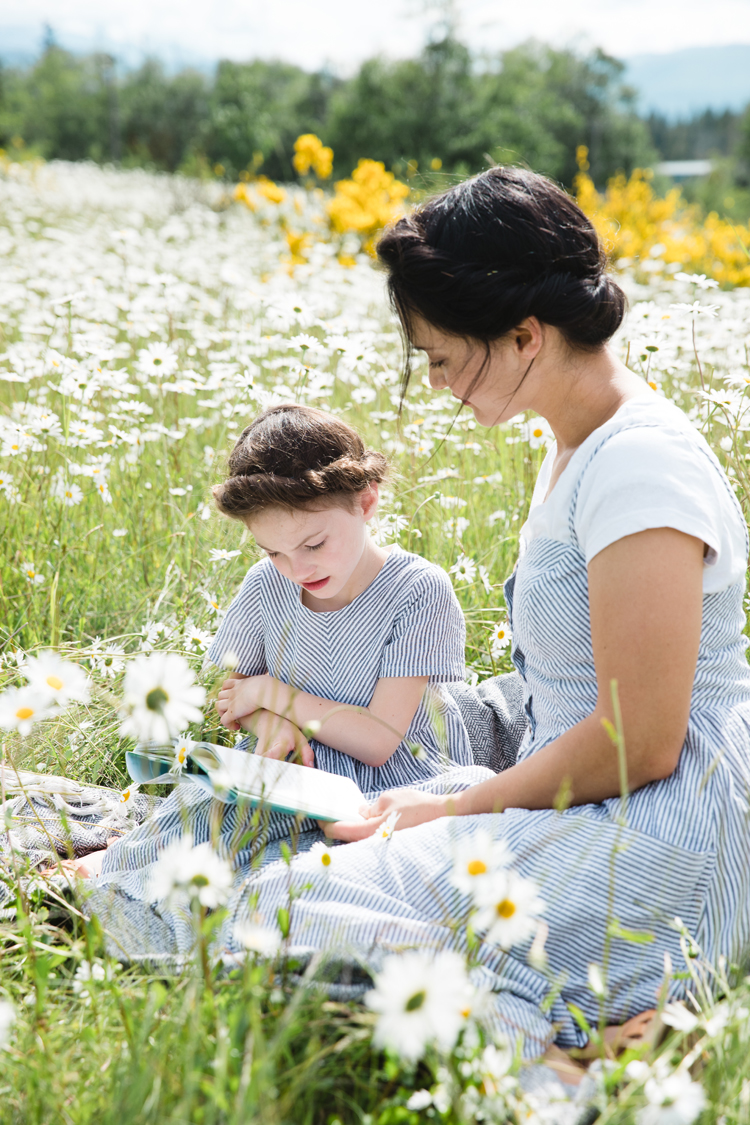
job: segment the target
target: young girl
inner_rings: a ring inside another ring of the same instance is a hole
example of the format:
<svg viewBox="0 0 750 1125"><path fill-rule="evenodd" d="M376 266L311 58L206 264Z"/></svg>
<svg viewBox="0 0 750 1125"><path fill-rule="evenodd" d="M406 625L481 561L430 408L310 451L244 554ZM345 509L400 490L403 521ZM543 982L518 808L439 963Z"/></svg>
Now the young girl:
<svg viewBox="0 0 750 1125"><path fill-rule="evenodd" d="M280 405L265 411L242 433L229 459L230 478L213 490L220 511L243 522L267 556L250 569L208 652L210 661L236 669L219 690L218 709L227 728L252 730L259 738L255 752L282 758L296 748L305 764L351 777L367 795L424 781L455 765L473 765L471 746L457 705L443 685L464 679L464 619L445 571L398 546L380 547L367 529L377 510L379 485L388 473L384 455L367 449L356 431L339 418L308 406ZM318 735L310 746L300 732L313 729Z"/></svg>

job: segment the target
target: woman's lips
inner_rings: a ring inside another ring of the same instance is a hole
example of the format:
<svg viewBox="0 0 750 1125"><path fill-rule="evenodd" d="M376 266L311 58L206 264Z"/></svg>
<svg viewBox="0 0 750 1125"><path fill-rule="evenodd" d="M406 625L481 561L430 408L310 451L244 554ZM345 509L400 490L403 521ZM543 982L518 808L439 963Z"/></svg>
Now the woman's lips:
<svg viewBox="0 0 750 1125"><path fill-rule="evenodd" d="M302 587L310 591L317 591L323 588L329 580L329 576L320 580L313 582L302 583Z"/></svg>

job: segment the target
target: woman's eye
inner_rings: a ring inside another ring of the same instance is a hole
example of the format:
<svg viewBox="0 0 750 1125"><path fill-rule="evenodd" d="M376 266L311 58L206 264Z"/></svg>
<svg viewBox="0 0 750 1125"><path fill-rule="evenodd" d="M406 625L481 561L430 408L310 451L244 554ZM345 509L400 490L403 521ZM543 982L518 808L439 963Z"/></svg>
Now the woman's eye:
<svg viewBox="0 0 750 1125"><path fill-rule="evenodd" d="M429 364L430 368L439 368L444 366L444 359L439 361L434 361Z"/></svg>
<svg viewBox="0 0 750 1125"><path fill-rule="evenodd" d="M324 545L325 541L325 539L314 545L308 545L306 549L313 551L320 549Z"/></svg>

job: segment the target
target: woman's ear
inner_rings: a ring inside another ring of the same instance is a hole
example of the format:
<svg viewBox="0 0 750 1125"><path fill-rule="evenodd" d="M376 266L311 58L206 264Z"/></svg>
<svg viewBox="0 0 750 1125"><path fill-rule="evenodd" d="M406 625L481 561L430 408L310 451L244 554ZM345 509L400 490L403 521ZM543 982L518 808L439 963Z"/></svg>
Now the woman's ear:
<svg viewBox="0 0 750 1125"><path fill-rule="evenodd" d="M537 317L528 317L512 330L511 336L518 354L529 360L535 358L541 349L544 337L542 325Z"/></svg>
<svg viewBox="0 0 750 1125"><path fill-rule="evenodd" d="M373 518L376 512L379 500L379 487L378 482L373 481L364 491L359 494L363 517L366 522Z"/></svg>

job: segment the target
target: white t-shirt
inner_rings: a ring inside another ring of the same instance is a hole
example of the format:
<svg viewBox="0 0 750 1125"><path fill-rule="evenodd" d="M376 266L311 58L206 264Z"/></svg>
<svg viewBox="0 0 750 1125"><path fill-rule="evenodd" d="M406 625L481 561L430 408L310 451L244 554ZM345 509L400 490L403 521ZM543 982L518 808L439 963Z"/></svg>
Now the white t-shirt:
<svg viewBox="0 0 750 1125"><path fill-rule="evenodd" d="M527 522L521 530L521 554L531 540L540 536L571 543L570 510L579 485L573 521L576 535L587 563L608 545L626 536L652 528L669 527L699 538L707 545L703 583L704 594L717 592L744 578L747 562L747 532L741 510L728 481L708 444L678 407L652 391L626 401L610 420L593 432L574 453L545 501L557 449L550 448L538 477Z"/></svg>

